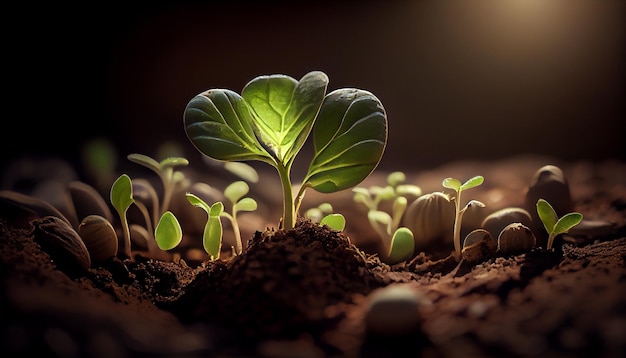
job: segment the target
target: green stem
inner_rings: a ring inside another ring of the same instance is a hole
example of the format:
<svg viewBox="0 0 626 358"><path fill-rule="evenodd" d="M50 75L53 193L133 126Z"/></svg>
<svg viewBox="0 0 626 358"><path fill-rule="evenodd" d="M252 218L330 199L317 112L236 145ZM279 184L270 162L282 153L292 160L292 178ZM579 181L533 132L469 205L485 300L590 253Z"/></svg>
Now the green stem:
<svg viewBox="0 0 626 358"><path fill-rule="evenodd" d="M309 186L305 184L300 187L300 188L297 195L296 196L294 202L294 213L298 213L305 194L305 192L308 187Z"/></svg>
<svg viewBox="0 0 626 358"><path fill-rule="evenodd" d="M295 212L294 205L292 188L290 180L290 166L283 166L280 162L276 167L280 178L283 192L283 220L281 228L286 229L290 229L294 228L295 224Z"/></svg>
<svg viewBox="0 0 626 358"><path fill-rule="evenodd" d="M243 249L242 247L242 243L240 229L238 225L236 217L237 213L236 209L235 208L235 204L233 204L232 214L231 215L227 215L227 213L224 213L231 222L231 223L235 238L235 251L237 255L241 254Z"/></svg>
<svg viewBox="0 0 626 358"><path fill-rule="evenodd" d="M461 199L461 192L460 189L457 193L456 202L456 215L454 225L454 245L456 254L460 256L461 250L461 241L460 237L462 212L460 208L461 204L460 197Z"/></svg>
<svg viewBox="0 0 626 358"><path fill-rule="evenodd" d="M166 168L164 173L158 173L161 178L162 183L163 187L163 198L159 212L159 215L162 215L167 209L171 200L172 193L172 189L173 189L171 184L173 175L173 168Z"/></svg>
<svg viewBox="0 0 626 358"><path fill-rule="evenodd" d="M147 231L151 237L147 239L148 252L151 254L154 254L158 248L158 246L156 246L156 242L154 236L154 230L149 213L149 211L142 201L135 201L134 203L143 215ZM157 219L154 224L158 223Z"/></svg>
<svg viewBox="0 0 626 358"><path fill-rule="evenodd" d="M126 212L124 212L122 218L121 222L124 239L123 241L123 245L122 252L125 259L129 259L132 260L131 247L130 232L128 222L126 218Z"/></svg>
<svg viewBox="0 0 626 358"><path fill-rule="evenodd" d="M550 233L548 239L546 249L547 247L547 251L548 250L552 249L554 238L555 240L556 235L554 233Z"/></svg>

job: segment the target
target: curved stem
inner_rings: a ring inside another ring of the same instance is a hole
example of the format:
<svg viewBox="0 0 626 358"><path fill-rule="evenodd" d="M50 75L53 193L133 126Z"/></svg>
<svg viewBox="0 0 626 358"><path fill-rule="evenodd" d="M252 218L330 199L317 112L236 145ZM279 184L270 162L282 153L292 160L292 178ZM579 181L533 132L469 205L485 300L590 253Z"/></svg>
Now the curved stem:
<svg viewBox="0 0 626 358"><path fill-rule="evenodd" d="M235 238L235 251L237 255L241 254L243 249L242 244L240 229L237 222L237 211L234 203L231 215L227 215L227 216L231 222L231 223Z"/></svg>
<svg viewBox="0 0 626 358"><path fill-rule="evenodd" d="M123 241L122 255L124 258L132 260L131 248L130 231L128 223L128 221L126 218L126 212L123 212L121 223L124 241L123 239L122 243Z"/></svg>

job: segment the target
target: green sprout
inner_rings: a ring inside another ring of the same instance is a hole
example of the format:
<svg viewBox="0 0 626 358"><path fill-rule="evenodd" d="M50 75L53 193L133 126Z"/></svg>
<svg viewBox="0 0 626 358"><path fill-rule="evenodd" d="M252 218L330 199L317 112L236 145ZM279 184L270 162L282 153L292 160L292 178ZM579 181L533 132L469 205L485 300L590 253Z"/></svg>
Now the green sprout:
<svg viewBox="0 0 626 358"><path fill-rule="evenodd" d="M367 216L371 226L383 240L388 250L385 260L392 265L407 260L413 255L415 246L414 237L412 231L408 228L404 227L400 227L401 220L408 204L407 196L419 197L423 191L417 186L408 184L404 184L406 177L403 172L397 171L389 174L387 178L387 185L385 187L373 186L369 188L357 187L353 189L353 200L364 205L368 210ZM386 201L392 202L391 210L391 214L381 209L380 205Z"/></svg>
<svg viewBox="0 0 626 358"><path fill-rule="evenodd" d="M583 217L582 213L574 212L568 213L559 218L553 207L545 200L540 198L537 202L536 206L538 215L542 222L546 230L549 235L547 243L547 248L548 250L552 249L553 243L556 236L566 233L572 228L577 225L582 221Z"/></svg>
<svg viewBox="0 0 626 358"><path fill-rule="evenodd" d="M175 167L180 166L186 166L190 163L186 158L178 157L168 157L159 162L149 156L141 154L134 153L127 156L128 160L141 165L151 170L157 174L161 181L163 189L162 198L160 205L154 213L153 211L153 222L156 223L161 215L167 211L173 194L177 186L184 182L185 177L182 172L174 170Z"/></svg>
<svg viewBox="0 0 626 358"><path fill-rule="evenodd" d="M206 211L208 216L203 235L203 246L205 250L210 256L211 261L219 258L222 245L223 227L219 217L224 217L230 221L235 237L235 252L237 255L241 254L243 249L240 231L237 220L237 214L241 211L253 211L257 209L257 202L253 199L249 197L243 197L249 192L249 185L244 181L237 181L232 183L225 189L224 194L231 204L231 213L225 212L223 203L219 201L210 206L206 202L196 195L191 193L186 194L188 201L193 205L201 208Z"/></svg>
<svg viewBox="0 0 626 358"><path fill-rule="evenodd" d="M154 232L155 239L159 248L164 251L170 250L176 247L182 240L183 232L182 234L182 229L177 219L173 213L167 210L161 217L155 229L155 234Z"/></svg>
<svg viewBox="0 0 626 358"><path fill-rule="evenodd" d="M455 201L455 217L453 233L454 246L456 255L460 260L461 254L461 232L462 218L465 211L470 207L474 205L481 207L485 207L485 204L476 200L470 200L461 210L461 195L464 190L479 186L484 182L484 177L480 176L476 176L469 179L463 183L457 179L453 178L445 178L442 183L443 187L454 190L457 195L453 198Z"/></svg>
<svg viewBox="0 0 626 358"><path fill-rule="evenodd" d="M342 231L345 227L345 218L342 214L332 212L334 211L332 205L329 203L322 203L316 207L308 209L305 213L305 217L309 218L314 221L320 223L320 225L326 225L332 229L339 231Z"/></svg>
<svg viewBox="0 0 626 358"><path fill-rule="evenodd" d="M119 176L112 185L110 193L110 200L113 206L116 210L119 216L122 227L123 241L122 253L127 258L132 259L130 233L126 214L128 209L134 202L133 195L132 185L130 177L126 174Z"/></svg>
<svg viewBox="0 0 626 358"><path fill-rule="evenodd" d="M377 166L383 154L387 140L387 117L381 102L368 91L352 88L342 88L326 94L329 79L324 72L313 71L304 75L299 81L289 76L280 74L259 76L247 83L240 94L226 89L212 89L202 92L191 99L184 111L184 124L188 139L202 154L219 161L261 161L273 166L278 172L282 188L283 212L280 227L289 229L295 226L298 211L306 190L310 188L322 193L332 193L352 187L364 180ZM294 198L291 179L291 169L296 156L309 136L313 131L313 156L299 191Z"/></svg>

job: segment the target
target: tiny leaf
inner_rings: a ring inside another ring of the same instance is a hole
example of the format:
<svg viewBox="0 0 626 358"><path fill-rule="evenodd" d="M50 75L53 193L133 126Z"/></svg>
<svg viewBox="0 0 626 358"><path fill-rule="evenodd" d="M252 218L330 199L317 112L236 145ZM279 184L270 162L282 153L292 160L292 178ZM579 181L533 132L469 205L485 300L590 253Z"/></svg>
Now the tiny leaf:
<svg viewBox="0 0 626 358"><path fill-rule="evenodd" d="M422 195L422 191L420 187L415 185L403 184L395 187L396 193L399 195L405 196L409 195L413 196L418 197Z"/></svg>
<svg viewBox="0 0 626 358"><path fill-rule="evenodd" d="M331 204L329 203L322 203L317 207L325 214L329 214L333 212L333 208Z"/></svg>
<svg viewBox="0 0 626 358"><path fill-rule="evenodd" d="M165 168L169 167L172 168L178 166L185 166L189 165L189 161L185 158L179 157L168 157L161 161L158 165L161 168Z"/></svg>
<svg viewBox="0 0 626 358"><path fill-rule="evenodd" d="M474 177L469 179L459 187L461 191L469 189L481 185L484 181L484 177L482 176L476 176Z"/></svg>
<svg viewBox="0 0 626 358"><path fill-rule="evenodd" d="M446 188L455 190L457 192L459 191L461 187L461 183L458 179L452 178L445 178L442 182L442 186Z"/></svg>
<svg viewBox="0 0 626 358"><path fill-rule="evenodd" d="M392 221L391 216L387 213L383 211L374 210L370 210L368 213L368 217L369 219L382 224L387 225L391 223Z"/></svg>
<svg viewBox="0 0 626 358"><path fill-rule="evenodd" d="M223 210L224 207L222 202L216 202L210 207L209 214L210 217L218 217L222 214Z"/></svg>
<svg viewBox="0 0 626 358"><path fill-rule="evenodd" d="M547 201L543 199L539 199L536 205L538 215L542 222L548 234L554 233L554 228L557 221L558 217L555 211L551 205Z"/></svg>
<svg viewBox="0 0 626 358"><path fill-rule="evenodd" d="M127 159L130 160L130 161L141 165L152 170L157 173L160 172L160 166L158 162L154 159L146 155L135 153L127 155Z"/></svg>
<svg viewBox="0 0 626 358"><path fill-rule="evenodd" d="M206 202L196 195L191 193L187 193L186 196L187 200L194 206L202 208L208 215L210 211L210 207Z"/></svg>
<svg viewBox="0 0 626 358"><path fill-rule="evenodd" d="M235 204L237 210L240 211L254 211L256 210L258 205L256 201L251 198L247 197L242 199Z"/></svg>
<svg viewBox="0 0 626 358"><path fill-rule="evenodd" d="M387 178L387 182L390 186L395 187L405 182L406 178L405 172L397 171L389 174Z"/></svg>
<svg viewBox="0 0 626 358"><path fill-rule="evenodd" d="M219 217L210 216L205 227L203 235L203 247L210 256L212 260L218 259L220 256L221 247L222 243L222 237L223 231L222 224Z"/></svg>
<svg viewBox="0 0 626 358"><path fill-rule="evenodd" d="M341 231L344 229L345 225L345 217L341 214L337 213L333 213L326 216L321 219L320 224L322 225L326 225L331 228L337 231Z"/></svg>
<svg viewBox="0 0 626 358"><path fill-rule="evenodd" d="M389 251L389 255L387 260L389 264L395 264L404 261L408 260L413 254L415 246L414 238L413 234L411 230L405 227L401 227L396 230L392 238L390 247Z"/></svg>
<svg viewBox="0 0 626 358"><path fill-rule="evenodd" d="M556 235L566 233L573 227L577 225L581 222L583 217L582 214L576 212L574 213L569 213L565 215L558 220L554 226L554 234Z"/></svg>
<svg viewBox="0 0 626 358"><path fill-rule="evenodd" d="M176 247L182 241L182 229L177 219L173 213L167 210L161 217L155 229L155 239L159 248L162 250L170 250Z"/></svg>
<svg viewBox="0 0 626 358"><path fill-rule="evenodd" d="M235 181L226 187L224 191L225 196L231 203L235 203L249 192L249 188L248 184L244 181Z"/></svg>
<svg viewBox="0 0 626 358"><path fill-rule="evenodd" d="M386 186L383 190L379 191L376 195L376 199L380 201L383 200L388 200L394 198L396 195L394 188L391 186Z"/></svg>
<svg viewBox="0 0 626 358"><path fill-rule="evenodd" d="M133 197L132 183L130 177L126 174L122 174L112 185L110 195L110 200L112 204L115 208L120 214L124 214L133 202L134 202Z"/></svg>

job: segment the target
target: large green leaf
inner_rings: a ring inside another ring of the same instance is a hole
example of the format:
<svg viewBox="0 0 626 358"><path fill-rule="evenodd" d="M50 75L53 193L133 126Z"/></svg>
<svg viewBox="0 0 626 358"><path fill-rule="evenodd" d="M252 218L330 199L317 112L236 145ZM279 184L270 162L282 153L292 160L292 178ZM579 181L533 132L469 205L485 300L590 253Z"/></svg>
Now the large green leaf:
<svg viewBox="0 0 626 358"><path fill-rule="evenodd" d="M364 180L377 166L385 149L387 138L387 117L381 102L370 92L363 90L346 88L333 91L326 96L321 108L313 131L314 139L314 157L310 165L303 185L308 185L321 193L330 193L352 187Z"/></svg>
<svg viewBox="0 0 626 358"><path fill-rule="evenodd" d="M242 91L242 96L252 110L255 122L258 137L264 145L274 156L278 161L284 164L292 162L294 158L306 141L324 98L329 79L325 73L317 71L307 73L299 82L288 76L280 74L260 76L249 82Z"/></svg>
<svg viewBox="0 0 626 358"><path fill-rule="evenodd" d="M234 161L257 160L266 162L274 165L271 156L258 141L254 131L253 116L249 107L240 95L230 90L218 89L212 89L195 96L188 104L184 113L185 131L191 143L202 153L217 160L226 161Z"/></svg>

